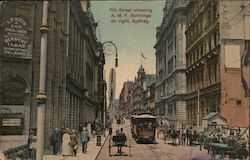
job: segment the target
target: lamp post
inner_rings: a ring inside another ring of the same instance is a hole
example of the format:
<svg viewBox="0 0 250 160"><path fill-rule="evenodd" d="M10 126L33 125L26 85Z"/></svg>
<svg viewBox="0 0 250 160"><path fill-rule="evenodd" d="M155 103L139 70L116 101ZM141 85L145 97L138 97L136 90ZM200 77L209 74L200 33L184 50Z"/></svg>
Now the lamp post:
<svg viewBox="0 0 250 160"><path fill-rule="evenodd" d="M44 124L45 118L45 105L47 97L45 93L45 85L46 71L47 47L47 42L48 28L47 24L48 12L49 2L47 1L43 1L43 10L42 21L42 25L40 29L41 33L41 46L40 65L40 74L39 87L39 91L36 97L38 105L37 116L37 145L36 150L37 148L36 155L36 159L38 160L42 160L44 149L44 130L45 122Z"/></svg>
<svg viewBox="0 0 250 160"><path fill-rule="evenodd" d="M104 56L110 56L115 54L115 67L118 67L118 57L117 46L112 42L114 41L107 41L102 43ZM104 107L104 121L103 123L105 127L106 125L106 118L107 114L106 116L107 112L106 114L107 110L106 105ZM113 99L110 99L109 105L111 106L112 105L113 107Z"/></svg>

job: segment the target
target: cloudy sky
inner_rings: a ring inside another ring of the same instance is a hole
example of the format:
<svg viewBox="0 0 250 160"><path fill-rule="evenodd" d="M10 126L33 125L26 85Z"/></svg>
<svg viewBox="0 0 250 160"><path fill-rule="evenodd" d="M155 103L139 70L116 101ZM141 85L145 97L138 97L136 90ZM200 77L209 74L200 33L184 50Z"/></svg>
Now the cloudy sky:
<svg viewBox="0 0 250 160"><path fill-rule="evenodd" d="M116 84L116 98L118 98L123 85L123 82L129 80L133 80L137 73L137 71L141 64L141 52L147 58L142 60L142 65L144 66L146 73L155 73L155 49L153 48L156 41L156 27L160 25L162 21L163 15L164 1L91 1L91 10L94 16L96 22L98 22L99 29L97 31L97 38L103 42L108 41L113 41L116 45L118 50L119 64L118 68L116 68ZM115 55L111 56L106 56L106 78L108 77L109 71L111 67L114 67Z"/></svg>

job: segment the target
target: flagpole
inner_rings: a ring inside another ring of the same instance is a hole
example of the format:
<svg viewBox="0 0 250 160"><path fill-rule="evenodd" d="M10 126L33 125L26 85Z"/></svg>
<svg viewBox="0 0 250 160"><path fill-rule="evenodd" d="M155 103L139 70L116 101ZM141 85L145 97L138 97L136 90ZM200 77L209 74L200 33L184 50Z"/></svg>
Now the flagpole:
<svg viewBox="0 0 250 160"><path fill-rule="evenodd" d="M142 65L142 52L141 54L141 67Z"/></svg>

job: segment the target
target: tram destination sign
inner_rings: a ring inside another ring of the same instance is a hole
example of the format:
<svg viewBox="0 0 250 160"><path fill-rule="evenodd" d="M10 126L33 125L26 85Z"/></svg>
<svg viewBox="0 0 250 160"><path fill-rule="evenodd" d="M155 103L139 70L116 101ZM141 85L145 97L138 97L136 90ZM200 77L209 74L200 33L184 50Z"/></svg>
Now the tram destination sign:
<svg viewBox="0 0 250 160"><path fill-rule="evenodd" d="M30 39L28 33L28 23L26 19L24 17L20 16L11 16L4 21L4 26L3 45L3 51L4 55L20 57L26 57L31 55L29 55L29 51Z"/></svg>

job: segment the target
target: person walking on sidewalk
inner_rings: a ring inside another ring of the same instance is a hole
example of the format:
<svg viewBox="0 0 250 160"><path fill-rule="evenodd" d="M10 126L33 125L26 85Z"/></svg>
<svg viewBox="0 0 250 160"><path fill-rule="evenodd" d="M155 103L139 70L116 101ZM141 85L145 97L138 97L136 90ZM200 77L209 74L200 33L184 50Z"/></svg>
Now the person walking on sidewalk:
<svg viewBox="0 0 250 160"><path fill-rule="evenodd" d="M81 133L81 137L80 135L82 146L82 151L85 155L87 152L87 144L89 140L89 136L90 137L86 127L84 127L82 132Z"/></svg>
<svg viewBox="0 0 250 160"><path fill-rule="evenodd" d="M56 153L59 152L60 138L60 134L58 128L55 128L53 133L52 134L50 138L50 144L53 148L53 155L54 155L58 154Z"/></svg>
<svg viewBox="0 0 250 160"><path fill-rule="evenodd" d="M63 135L62 142L63 140L62 145L62 155L65 156L70 156L71 154L70 138L70 131L68 127Z"/></svg>
<svg viewBox="0 0 250 160"><path fill-rule="evenodd" d="M77 131L75 130L73 130L70 136L70 144L72 148L73 154L73 156L76 156L77 148L78 150L78 144L77 146L78 142L77 139L78 139L77 135Z"/></svg>

